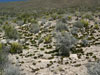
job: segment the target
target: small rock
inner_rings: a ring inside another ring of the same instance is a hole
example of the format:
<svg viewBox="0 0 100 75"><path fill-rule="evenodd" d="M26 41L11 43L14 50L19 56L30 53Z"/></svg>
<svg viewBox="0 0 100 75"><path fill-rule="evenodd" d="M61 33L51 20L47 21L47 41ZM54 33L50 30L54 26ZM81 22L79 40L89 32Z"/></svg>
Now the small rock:
<svg viewBox="0 0 100 75"><path fill-rule="evenodd" d="M4 39L0 41L2 42L0 43L6 44L8 42L6 41L8 40Z"/></svg>
<svg viewBox="0 0 100 75"><path fill-rule="evenodd" d="M70 58L73 58L78 59L78 58L77 54L70 54Z"/></svg>

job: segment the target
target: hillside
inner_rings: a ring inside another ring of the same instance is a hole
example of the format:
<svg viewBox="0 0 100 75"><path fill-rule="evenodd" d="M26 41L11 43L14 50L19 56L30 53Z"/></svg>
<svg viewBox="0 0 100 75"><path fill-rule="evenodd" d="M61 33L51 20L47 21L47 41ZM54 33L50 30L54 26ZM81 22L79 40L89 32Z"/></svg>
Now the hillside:
<svg viewBox="0 0 100 75"><path fill-rule="evenodd" d="M88 12L78 12L70 14L66 13L62 14L56 11L55 13L51 12L45 13L41 16L39 17L40 14L36 14L34 13L29 15L28 13L11 16L7 14L0 16L0 65L0 75L100 75L100 12L94 12L96 13Z"/></svg>
<svg viewBox="0 0 100 75"><path fill-rule="evenodd" d="M25 1L15 2L4 3L0 3L0 8L18 8L27 9L40 8L59 8L72 7L84 7L82 6L89 7L95 7L100 5L100 0L29 0Z"/></svg>
<svg viewBox="0 0 100 75"><path fill-rule="evenodd" d="M0 75L100 75L100 11L96 8L100 6L100 0L29 0L27 1L12 2L4 3L0 3ZM49 10L44 10L47 9Z"/></svg>

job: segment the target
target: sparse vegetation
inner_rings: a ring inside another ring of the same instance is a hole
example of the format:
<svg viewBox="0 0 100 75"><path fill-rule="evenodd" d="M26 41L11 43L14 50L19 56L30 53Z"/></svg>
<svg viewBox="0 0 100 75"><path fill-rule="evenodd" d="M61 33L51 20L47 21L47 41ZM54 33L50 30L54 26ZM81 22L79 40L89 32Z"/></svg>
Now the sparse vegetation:
<svg viewBox="0 0 100 75"><path fill-rule="evenodd" d="M32 24L29 29L30 31L31 32L35 34L39 32L40 29L38 24Z"/></svg>
<svg viewBox="0 0 100 75"><path fill-rule="evenodd" d="M57 38L56 36L57 42L57 43L56 47L59 52L60 55L69 56L70 55L70 51L73 46L75 46L76 42L76 40L70 33L66 32L62 33L64 34L58 33L57 34Z"/></svg>
<svg viewBox="0 0 100 75"><path fill-rule="evenodd" d="M73 35L77 35L77 34L79 30L77 27L73 27L71 30L71 32Z"/></svg>
<svg viewBox="0 0 100 75"><path fill-rule="evenodd" d="M89 22L84 20L81 20L81 21L84 25L84 27L88 27L89 26Z"/></svg>
<svg viewBox="0 0 100 75"><path fill-rule="evenodd" d="M9 8L9 7L0 10L0 61L0 75L31 75L34 73L35 75L40 74L44 74L48 75L49 71L51 75L53 74L62 75L66 75L66 73L69 75L71 74L80 75L88 75L84 73L86 72L86 67L87 67L88 71L89 75L98 75L99 73L98 67L94 64L93 70L92 71L88 65L88 67L84 65L86 63L95 62L100 58L99 54L100 54L99 48L100 42L100 23L99 18L100 20L100 15L99 10L95 9L94 5L91 12L90 10L91 10L88 6L88 0L84 2L86 2L85 8L82 0L81 4L80 1L73 2L69 1L66 3L67 0L63 2L61 0L55 1L57 0L50 0L52 2L48 3L49 0L46 1L42 1L41 2L38 0L39 3L34 5L39 5L35 8L39 7L38 10L32 8L36 7L35 6L28 9L26 8L22 10L23 7L13 8L15 7ZM56 6L56 4L58 8L55 7L54 9L48 9L49 4L50 6L50 8ZM72 6L71 8L66 8L68 6ZM81 74L79 71L82 67ZM95 1L94 0L91 4L94 3L95 5ZM27 2L26 0L26 4L25 7L27 6ZM82 6L78 6L79 3ZM65 8L62 8L63 4ZM37 1L37 0L33 0L36 1L35 3L37 3ZM41 3L43 5L40 7ZM29 6L34 6L32 5L28 5ZM44 8L41 7L46 7L46 9ZM62 9L59 9L60 6ZM46 2L46 6L44 3ZM67 4L68 2L67 6L64 4ZM1 2L0 5L1 7ZM76 8L74 7L77 6ZM72 69L75 68L74 70Z"/></svg>
<svg viewBox="0 0 100 75"><path fill-rule="evenodd" d="M89 45L89 44L88 40L84 39L82 41L82 46L86 46L85 47Z"/></svg>
<svg viewBox="0 0 100 75"><path fill-rule="evenodd" d="M14 54L15 53L22 53L22 50L23 48L21 44L17 42L12 42L14 43L11 43L10 53Z"/></svg>
<svg viewBox="0 0 100 75"><path fill-rule="evenodd" d="M4 71L4 75L20 75L20 72L18 68L13 66L14 65L9 64L9 66L5 67Z"/></svg>
<svg viewBox="0 0 100 75"><path fill-rule="evenodd" d="M61 22L58 22L56 25L56 31L60 31L58 32L64 31L68 31L68 28L66 24Z"/></svg>
<svg viewBox="0 0 100 75"><path fill-rule="evenodd" d="M45 43L49 43L53 40L52 39L51 35L48 35L44 37Z"/></svg>
<svg viewBox="0 0 100 75"><path fill-rule="evenodd" d="M8 25L3 25L2 27L5 33L5 36L10 39L18 39L19 37L19 35L17 31L14 27L15 26L11 25L7 24Z"/></svg>
<svg viewBox="0 0 100 75"><path fill-rule="evenodd" d="M0 43L0 64L2 61L2 53L3 47L2 43Z"/></svg>
<svg viewBox="0 0 100 75"><path fill-rule="evenodd" d="M99 61L97 62L93 62L86 64L86 66L88 70L88 74L91 75L99 75L100 73L100 62Z"/></svg>
<svg viewBox="0 0 100 75"><path fill-rule="evenodd" d="M81 28L85 27L84 26L84 24L80 21L78 21L74 23L74 27Z"/></svg>

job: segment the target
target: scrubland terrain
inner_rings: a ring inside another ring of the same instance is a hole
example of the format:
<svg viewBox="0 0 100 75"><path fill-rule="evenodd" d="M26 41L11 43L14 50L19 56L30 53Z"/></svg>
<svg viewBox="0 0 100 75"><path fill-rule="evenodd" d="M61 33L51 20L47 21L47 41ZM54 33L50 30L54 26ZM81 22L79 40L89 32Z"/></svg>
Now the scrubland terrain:
<svg viewBox="0 0 100 75"><path fill-rule="evenodd" d="M56 1L56 0L50 0L45 1L35 0L31 0L29 1L23 2L23 1L18 3L16 2L5 3L7 7L4 6L4 3L0 3L0 55L0 75L100 75L100 14L99 7L95 7L99 5L99 0L84 0L84 2L81 2L81 0L74 0L70 1L66 0L61 1L61 0ZM45 6L47 10L44 9ZM68 7L73 7L71 8L66 8ZM36 8L36 10L34 9L32 8ZM92 8L87 8L90 7Z"/></svg>
<svg viewBox="0 0 100 75"><path fill-rule="evenodd" d="M54 9L54 10L48 12L44 12L40 14L38 13L26 14L26 13L14 15L4 15L0 16L0 65L1 75L95 75L99 75L100 73L100 65L99 61L100 57L100 13L98 12L92 13L94 12L80 12L76 11L75 13L70 13L65 10L63 11Z"/></svg>

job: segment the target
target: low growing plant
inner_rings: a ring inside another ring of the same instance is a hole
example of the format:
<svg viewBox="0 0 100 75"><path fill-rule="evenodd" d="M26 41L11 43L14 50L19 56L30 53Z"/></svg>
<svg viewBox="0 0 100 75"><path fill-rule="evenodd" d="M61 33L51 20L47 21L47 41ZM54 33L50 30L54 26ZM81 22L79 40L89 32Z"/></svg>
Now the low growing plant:
<svg viewBox="0 0 100 75"><path fill-rule="evenodd" d="M58 32L64 31L68 31L68 28L66 24L61 22L58 22L56 25L56 31L60 31Z"/></svg>
<svg viewBox="0 0 100 75"><path fill-rule="evenodd" d="M78 21L74 23L73 26L79 28L83 28L84 26L84 24L80 21Z"/></svg>
<svg viewBox="0 0 100 75"><path fill-rule="evenodd" d="M1 70L0 75L3 75L3 70L5 66L8 61L8 56L7 58L8 53L5 47L1 42L0 45L0 72Z"/></svg>
<svg viewBox="0 0 100 75"><path fill-rule="evenodd" d="M14 66L10 64L8 66L4 68L4 73L2 74L7 75L20 75L19 68Z"/></svg>
<svg viewBox="0 0 100 75"><path fill-rule="evenodd" d="M17 31L13 25L10 25L6 24L8 25L3 25L2 27L5 33L5 36L10 39L18 39L19 37L19 35Z"/></svg>
<svg viewBox="0 0 100 75"><path fill-rule="evenodd" d="M10 53L14 54L15 53L22 53L22 49L23 49L22 45L17 42L12 42L14 43L11 43Z"/></svg>
<svg viewBox="0 0 100 75"><path fill-rule="evenodd" d="M49 43L53 40L52 39L51 35L47 35L44 39L45 43Z"/></svg>
<svg viewBox="0 0 100 75"><path fill-rule="evenodd" d="M92 62L87 64L86 65L88 72L89 75L100 75L100 61L96 62Z"/></svg>
<svg viewBox="0 0 100 75"><path fill-rule="evenodd" d="M89 26L89 22L84 20L81 20L81 21L84 25L84 27L88 27Z"/></svg>
<svg viewBox="0 0 100 75"><path fill-rule="evenodd" d="M57 42L56 47L60 55L69 56L70 55L70 51L72 47L74 47L77 41L76 40L73 36L71 36L73 35L68 32L63 32L65 33L57 33L56 40Z"/></svg>
<svg viewBox="0 0 100 75"><path fill-rule="evenodd" d="M38 24L32 24L29 29L30 31L31 32L35 34L39 32L40 29Z"/></svg>

